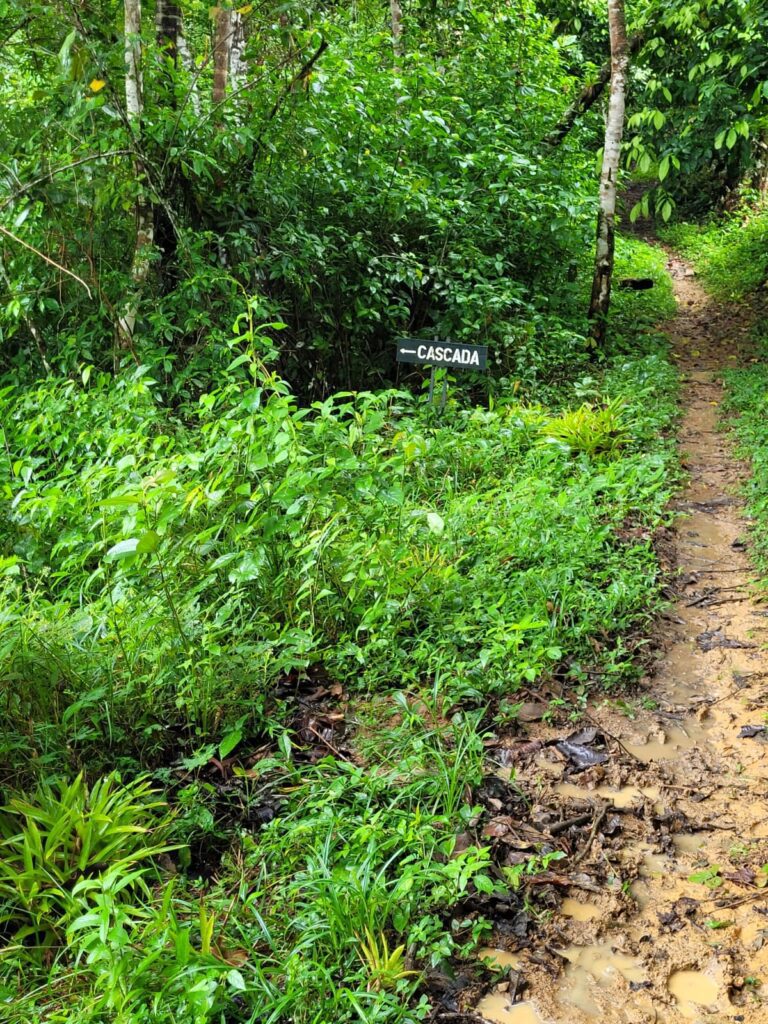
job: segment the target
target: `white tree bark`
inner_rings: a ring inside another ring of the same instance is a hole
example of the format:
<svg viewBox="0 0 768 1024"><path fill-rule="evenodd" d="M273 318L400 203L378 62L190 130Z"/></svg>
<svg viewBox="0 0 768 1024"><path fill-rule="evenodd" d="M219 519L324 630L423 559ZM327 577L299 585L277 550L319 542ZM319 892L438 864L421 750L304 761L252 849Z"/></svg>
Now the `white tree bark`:
<svg viewBox="0 0 768 1024"><path fill-rule="evenodd" d="M189 99L193 110L196 117L200 117L201 107L198 83L198 70L196 66L185 35L184 35L182 26L177 39L177 46L180 59L183 67L189 77Z"/></svg>
<svg viewBox="0 0 768 1024"><path fill-rule="evenodd" d="M124 33L126 76L125 83L126 107L128 118L133 121L141 116L143 105L142 95L143 91L141 60L141 0L124 0Z"/></svg>
<svg viewBox="0 0 768 1024"><path fill-rule="evenodd" d="M181 6L168 0L156 0L155 23L158 44L162 58L171 61L175 68L180 64L190 79L185 103L189 101L196 116L200 115L200 100L198 84L198 73L184 31L183 18Z"/></svg>
<svg viewBox="0 0 768 1024"><path fill-rule="evenodd" d="M149 275L151 246L154 240L154 221L152 207L145 190L144 182L145 170L141 157L137 155L134 159L134 169L137 181L137 194L135 202L135 216L136 236L131 268L131 279L135 290L127 302L118 323L118 343L120 348L132 348L141 291ZM141 121L143 110L143 92L141 42L141 0L124 0L125 22L125 58L126 70L125 85L126 111L129 127L134 136L134 144L140 147Z"/></svg>
<svg viewBox="0 0 768 1024"><path fill-rule="evenodd" d="M231 22L232 38L230 50L229 69L230 87L234 92L247 76L247 64L244 57L246 43L245 30L243 15L236 10L232 12Z"/></svg>
<svg viewBox="0 0 768 1024"><path fill-rule="evenodd" d="M591 324L590 334L596 347L605 341L607 315L609 310L614 259L615 221L617 182L625 116L625 99L630 53L625 25L624 0L607 0L611 55L610 91L600 185L595 265L589 313Z"/></svg>
<svg viewBox="0 0 768 1024"><path fill-rule="evenodd" d="M180 6L170 0L156 0L155 15L155 26L158 43L163 51L163 56L176 65L179 53L178 41L182 31L181 26L182 16Z"/></svg>

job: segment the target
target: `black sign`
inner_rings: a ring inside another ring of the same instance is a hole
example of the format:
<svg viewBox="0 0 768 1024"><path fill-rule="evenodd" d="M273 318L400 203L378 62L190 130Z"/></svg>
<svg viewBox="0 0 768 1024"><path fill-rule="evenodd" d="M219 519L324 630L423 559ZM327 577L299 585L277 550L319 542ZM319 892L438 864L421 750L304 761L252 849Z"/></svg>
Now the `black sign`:
<svg viewBox="0 0 768 1024"><path fill-rule="evenodd" d="M433 367L447 367L455 369L484 370L487 366L487 346L437 341L425 341L421 339L401 339L397 344L397 362L423 364Z"/></svg>

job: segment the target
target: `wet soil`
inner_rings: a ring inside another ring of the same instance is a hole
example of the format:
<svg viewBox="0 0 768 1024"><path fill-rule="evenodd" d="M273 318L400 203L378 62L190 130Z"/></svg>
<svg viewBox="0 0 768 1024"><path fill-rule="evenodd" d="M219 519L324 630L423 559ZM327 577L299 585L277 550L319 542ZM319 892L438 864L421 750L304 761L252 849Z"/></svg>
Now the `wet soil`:
<svg viewBox="0 0 768 1024"><path fill-rule="evenodd" d="M474 1011L487 1021L511 1024L681 1024L688 1022L766 1024L768 1017L768 829L768 738L763 727L768 701L768 609L755 591L748 553L748 527L739 492L748 470L735 459L730 441L721 429L722 371L748 359L749 311L716 305L682 261L670 258L679 312L667 328L683 378L680 446L690 483L675 504L680 515L671 534L678 571L677 596L658 626L657 662L629 718L614 700L590 707L587 732L558 747L563 731L533 721L506 753L514 785L534 798L528 818L568 855L548 873L554 909L538 923L535 943L498 934L495 942L507 950L485 950L510 972L508 979L487 993ZM525 826L503 825L501 817L486 834L509 843L514 864L516 836L525 850ZM580 769L578 746L597 756Z"/></svg>

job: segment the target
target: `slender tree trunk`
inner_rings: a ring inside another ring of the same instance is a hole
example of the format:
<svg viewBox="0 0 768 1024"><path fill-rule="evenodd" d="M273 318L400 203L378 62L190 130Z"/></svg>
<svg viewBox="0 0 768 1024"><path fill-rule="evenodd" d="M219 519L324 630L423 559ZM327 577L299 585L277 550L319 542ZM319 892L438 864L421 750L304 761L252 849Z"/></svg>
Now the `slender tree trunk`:
<svg viewBox="0 0 768 1024"><path fill-rule="evenodd" d="M181 6L168 0L156 0L155 22L158 46L163 59L171 64L174 69L178 69L179 63L189 77L189 83L187 97L196 116L200 115L200 100L197 79L197 70L184 33L183 17ZM174 95L172 102L176 107L176 99Z"/></svg>
<svg viewBox="0 0 768 1024"><path fill-rule="evenodd" d="M232 10L220 6L214 9L214 39L213 46L214 68L214 77L212 99L214 105L222 103L226 95L228 75L233 34L232 29Z"/></svg>
<svg viewBox="0 0 768 1024"><path fill-rule="evenodd" d="M595 266L589 314L591 324L590 335L596 348L605 341L607 315L609 310L614 259L615 219L618 173L622 138L624 129L626 84L629 66L629 47L626 32L623 0L608 0L608 11L611 52L610 94L606 126L598 212Z"/></svg>
<svg viewBox="0 0 768 1024"><path fill-rule="evenodd" d="M179 38L181 34L182 13L179 5L168 0L156 0L155 23L158 43L163 57L175 67L178 63L179 51Z"/></svg>
<svg viewBox="0 0 768 1024"><path fill-rule="evenodd" d="M179 73L182 49L184 45L183 18L180 4L167 0L156 0L155 13L155 27L157 47L159 56L160 74L155 78L154 104L176 111L183 110L188 98L194 101L196 83L193 76L190 83L191 94L179 95L184 83ZM171 221L167 203L154 203L154 243L157 260L158 275L162 277L166 264L172 262L176 255L178 241L175 227ZM173 169L163 184L164 189L172 188L178 171L178 163L165 153L165 164Z"/></svg>
<svg viewBox="0 0 768 1024"><path fill-rule="evenodd" d="M128 117L133 122L140 118L143 108L143 87L141 57L141 0L124 0L124 17L125 23L124 30L126 74L125 83L126 105Z"/></svg>
<svg viewBox="0 0 768 1024"><path fill-rule="evenodd" d="M402 36L402 10L400 0L390 0L390 11L392 40L393 50L397 62L404 56L404 48Z"/></svg>
<svg viewBox="0 0 768 1024"><path fill-rule="evenodd" d="M201 110L200 98L198 86L198 72L187 41L186 37L183 32L183 26L182 24L177 40L177 46L182 66L189 77L189 98L195 115L199 117Z"/></svg>
<svg viewBox="0 0 768 1024"><path fill-rule="evenodd" d="M132 349L140 295L149 275L151 247L154 239L154 220L152 206L144 187L145 169L140 156L134 156L134 170L138 189L134 207L136 232L134 251L131 268L133 291L118 322L118 347L125 349ZM141 139L141 119L143 111L143 89L141 47L141 0L124 0L125 24L125 60L126 68L125 87L127 119L139 151Z"/></svg>
<svg viewBox="0 0 768 1024"><path fill-rule="evenodd" d="M232 37L229 60L229 74L230 88L234 91L247 74L247 66L244 56L246 41L243 15L235 10L231 17L231 29Z"/></svg>

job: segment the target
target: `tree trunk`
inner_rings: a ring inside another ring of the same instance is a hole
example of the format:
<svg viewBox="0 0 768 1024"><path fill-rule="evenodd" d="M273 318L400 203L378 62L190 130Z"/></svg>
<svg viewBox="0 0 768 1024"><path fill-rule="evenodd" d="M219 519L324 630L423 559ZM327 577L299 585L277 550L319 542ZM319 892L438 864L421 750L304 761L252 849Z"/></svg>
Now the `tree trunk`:
<svg viewBox="0 0 768 1024"><path fill-rule="evenodd" d="M232 37L229 60L229 72L230 86L233 91L237 89L241 82L247 76L247 66L244 56L246 41L243 15L236 10L232 12L231 29Z"/></svg>
<svg viewBox="0 0 768 1024"><path fill-rule="evenodd" d="M163 57L176 67L178 63L179 52L179 39L181 33L182 14L179 5L168 0L157 0L156 4L155 23L158 43Z"/></svg>
<svg viewBox="0 0 768 1024"><path fill-rule="evenodd" d="M213 44L214 72L212 99L214 106L223 102L226 95L232 38L232 9L220 7L214 8L214 40Z"/></svg>
<svg viewBox="0 0 768 1024"><path fill-rule="evenodd" d="M158 46L162 57L176 69L181 65L190 79L184 105L189 100L196 116L200 115L200 101L197 81L198 73L184 33L183 17L181 6L168 0L156 0L155 24ZM176 106L175 95L171 102Z"/></svg>
<svg viewBox="0 0 768 1024"><path fill-rule="evenodd" d="M200 115L200 101L197 81L198 73L184 33L183 16L180 5L166 0L157 0L156 7L155 22L158 46L162 56L177 71L179 63L189 77L189 84L184 103L189 100L196 116ZM175 94L171 100L172 106L176 106Z"/></svg>
<svg viewBox="0 0 768 1024"><path fill-rule="evenodd" d="M390 0L390 5L391 27L393 50L397 62L404 56L404 49L402 37L402 10L400 0Z"/></svg>
<svg viewBox="0 0 768 1024"><path fill-rule="evenodd" d="M183 25L180 24L179 33L177 39L177 46L182 65L189 77L189 87L188 94L195 116L199 118L201 110L200 98L198 86L198 70L196 66L183 31Z"/></svg>
<svg viewBox="0 0 768 1024"><path fill-rule="evenodd" d="M124 13L125 25L124 30L126 77L125 82L126 108L128 119L133 122L137 121L141 116L143 108L143 101L142 92L143 88L141 58L141 0L124 0Z"/></svg>
<svg viewBox="0 0 768 1024"><path fill-rule="evenodd" d="M595 266L589 313L590 333L594 347L602 345L605 339L607 314L609 310L614 259L615 217L618 173L622 138L624 129L626 84L629 66L629 47L626 32L623 0L608 0L608 9L611 56L610 94L606 127L600 187Z"/></svg>
<svg viewBox="0 0 768 1024"><path fill-rule="evenodd" d="M137 155L134 159L134 171L138 189L134 207L136 234L131 269L131 278L134 289L133 295L128 299L118 323L118 347L132 350L135 327L141 291L147 280L150 268L150 253L154 238L154 223L153 210L144 187L145 169L141 157ZM124 0L125 22L125 54L126 74L125 81L126 113L129 127L134 136L134 141L140 153L141 129L141 119L143 111L143 88L141 54L141 0Z"/></svg>

